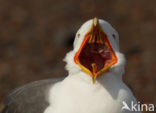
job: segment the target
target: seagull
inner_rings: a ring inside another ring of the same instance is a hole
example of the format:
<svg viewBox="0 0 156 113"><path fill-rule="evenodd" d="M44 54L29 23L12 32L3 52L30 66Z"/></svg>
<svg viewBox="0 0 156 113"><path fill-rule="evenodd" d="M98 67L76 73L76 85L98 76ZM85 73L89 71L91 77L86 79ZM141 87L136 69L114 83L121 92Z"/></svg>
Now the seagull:
<svg viewBox="0 0 156 113"><path fill-rule="evenodd" d="M138 111L133 111L122 109L124 103L126 102L127 106L131 106L132 101L138 103L132 92L122 80L122 76L124 73L125 61L126 61L124 56L119 50L119 36L116 30L107 22L101 19L94 18L84 23L77 32L75 38L73 46L73 50L66 54L64 60L66 63L65 67L68 72L68 76L64 78L55 78L33 82L15 89L8 94L4 100L3 105L3 109L0 113L141 113Z"/></svg>

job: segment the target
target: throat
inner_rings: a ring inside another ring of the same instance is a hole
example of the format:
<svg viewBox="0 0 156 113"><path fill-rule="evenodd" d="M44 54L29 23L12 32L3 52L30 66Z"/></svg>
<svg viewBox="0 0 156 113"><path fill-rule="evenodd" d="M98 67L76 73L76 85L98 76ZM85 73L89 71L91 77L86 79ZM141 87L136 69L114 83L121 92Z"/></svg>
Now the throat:
<svg viewBox="0 0 156 113"><path fill-rule="evenodd" d="M112 55L108 47L103 44L91 43L87 43L82 50L79 56L79 59L81 64L92 72L93 71L92 69L92 65L95 64L97 65L97 71L99 71L104 67L105 67L110 63L112 59Z"/></svg>
<svg viewBox="0 0 156 113"><path fill-rule="evenodd" d="M120 79L119 75L114 75L114 73L109 72L104 74L104 75L99 76L96 80L95 83L93 83L92 78L91 76L90 76L86 73L82 71L81 71L78 73L73 75L69 75L66 79L74 82L78 82L88 84L94 84L92 85L107 83L109 80L110 83L121 80L123 79Z"/></svg>
<svg viewBox="0 0 156 113"><path fill-rule="evenodd" d="M88 75L88 74L81 71L79 71L79 72L73 75L69 75L66 79L72 79L72 81L85 82L91 84L93 84L92 79L92 77Z"/></svg>

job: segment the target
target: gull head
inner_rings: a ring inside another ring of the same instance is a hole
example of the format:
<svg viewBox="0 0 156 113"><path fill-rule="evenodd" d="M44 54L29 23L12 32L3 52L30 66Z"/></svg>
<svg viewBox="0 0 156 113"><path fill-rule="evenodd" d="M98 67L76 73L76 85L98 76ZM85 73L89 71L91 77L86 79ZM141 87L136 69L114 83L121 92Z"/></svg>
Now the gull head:
<svg viewBox="0 0 156 113"><path fill-rule="evenodd" d="M83 72L87 74L92 77L93 81L94 83L96 79L96 78L102 75L106 75L106 74L111 72L113 73L120 74L120 75L124 72L124 68L125 60L123 55L119 51L119 37L117 31L107 22L101 19L94 18L84 23L80 28L76 34L73 47L74 46L73 50L66 55L65 60L67 63L66 68L69 72L70 74L74 74L79 72Z"/></svg>

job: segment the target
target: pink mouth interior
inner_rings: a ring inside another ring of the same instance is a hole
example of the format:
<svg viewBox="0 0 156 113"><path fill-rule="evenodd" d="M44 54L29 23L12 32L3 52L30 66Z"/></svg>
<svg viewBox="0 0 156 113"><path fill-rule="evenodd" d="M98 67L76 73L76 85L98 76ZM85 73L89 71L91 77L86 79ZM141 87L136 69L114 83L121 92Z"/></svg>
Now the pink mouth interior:
<svg viewBox="0 0 156 113"><path fill-rule="evenodd" d="M79 55L79 57L78 57L81 64L82 65L88 69L92 72L93 72L92 69L93 71L92 66L92 64L95 63L97 67L98 72L99 71L109 64L111 63L112 59L112 52L108 46L104 44L98 43L94 42L96 43L88 43L88 41L86 41L86 43L82 49Z"/></svg>

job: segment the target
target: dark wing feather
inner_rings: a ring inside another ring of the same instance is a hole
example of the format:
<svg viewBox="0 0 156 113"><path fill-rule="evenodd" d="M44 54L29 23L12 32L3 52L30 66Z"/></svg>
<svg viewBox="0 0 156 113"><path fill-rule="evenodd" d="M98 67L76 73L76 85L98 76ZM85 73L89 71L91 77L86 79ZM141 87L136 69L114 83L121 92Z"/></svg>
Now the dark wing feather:
<svg viewBox="0 0 156 113"><path fill-rule="evenodd" d="M48 93L49 87L56 83L57 82L62 80L64 78L60 78L58 79L54 79L42 80L30 83L21 87L17 88L10 93L9 94L4 100L4 109L0 112L3 113L43 113L47 106L48 106L47 97L46 93Z"/></svg>

